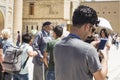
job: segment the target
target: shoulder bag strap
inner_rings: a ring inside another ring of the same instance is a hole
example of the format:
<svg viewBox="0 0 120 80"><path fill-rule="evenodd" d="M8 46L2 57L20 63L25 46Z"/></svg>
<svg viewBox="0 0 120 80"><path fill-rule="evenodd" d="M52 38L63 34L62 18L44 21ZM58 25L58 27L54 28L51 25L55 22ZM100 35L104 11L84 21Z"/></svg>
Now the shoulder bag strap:
<svg viewBox="0 0 120 80"><path fill-rule="evenodd" d="M24 69L29 58L29 56L28 56L22 66L23 70ZM23 48L24 48L28 45L24 45ZM27 50L27 49L26 48L26 50Z"/></svg>
<svg viewBox="0 0 120 80"><path fill-rule="evenodd" d="M23 70L29 58L29 55L23 64L22 66Z"/></svg>

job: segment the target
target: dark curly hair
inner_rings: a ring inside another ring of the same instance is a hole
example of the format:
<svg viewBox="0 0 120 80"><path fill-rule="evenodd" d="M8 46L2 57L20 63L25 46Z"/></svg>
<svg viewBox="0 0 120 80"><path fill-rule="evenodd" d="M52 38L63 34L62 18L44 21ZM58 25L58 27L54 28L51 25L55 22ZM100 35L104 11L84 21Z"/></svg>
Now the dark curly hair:
<svg viewBox="0 0 120 80"><path fill-rule="evenodd" d="M54 29L53 27L53 30L55 33L57 37L61 37L63 33L63 28L59 25L57 25L57 27L56 25Z"/></svg>
<svg viewBox="0 0 120 80"><path fill-rule="evenodd" d="M101 36L102 38L102 34L101 33L104 32L105 33L105 37L108 38L108 33L106 29L104 28L100 30L100 38Z"/></svg>
<svg viewBox="0 0 120 80"><path fill-rule="evenodd" d="M73 24L73 26L77 26L82 25L86 23L91 23L92 25L96 25L97 27L98 22L99 24L98 17L95 10L87 6L81 5L79 6L78 6L77 10L76 8L73 14L72 20Z"/></svg>
<svg viewBox="0 0 120 80"><path fill-rule="evenodd" d="M23 34L22 37L22 42L29 43L31 40L32 39L32 35L27 33L28 34Z"/></svg>

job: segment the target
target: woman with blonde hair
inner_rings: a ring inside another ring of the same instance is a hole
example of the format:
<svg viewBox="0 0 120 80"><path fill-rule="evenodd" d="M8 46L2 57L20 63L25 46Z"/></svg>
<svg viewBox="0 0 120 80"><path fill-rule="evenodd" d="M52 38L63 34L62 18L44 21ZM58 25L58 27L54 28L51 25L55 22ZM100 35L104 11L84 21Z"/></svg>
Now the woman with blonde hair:
<svg viewBox="0 0 120 80"><path fill-rule="evenodd" d="M13 43L10 37L11 37L10 30L8 29L3 29L1 33L2 33L2 38L3 38L2 42L3 48L3 56L5 53L5 51L8 47L13 46ZM12 78L12 74L8 73L9 72L4 72L3 76L3 80L11 80ZM3 67L4 69L4 66Z"/></svg>
<svg viewBox="0 0 120 80"><path fill-rule="evenodd" d="M2 35L3 39L7 39L10 38L10 30L8 29L3 29L1 33L2 33Z"/></svg>
<svg viewBox="0 0 120 80"><path fill-rule="evenodd" d="M8 29L3 29L1 33L2 33L3 41L2 40L3 48L3 54L7 48L12 45L13 45L13 43L11 39L9 38L11 37L10 30Z"/></svg>

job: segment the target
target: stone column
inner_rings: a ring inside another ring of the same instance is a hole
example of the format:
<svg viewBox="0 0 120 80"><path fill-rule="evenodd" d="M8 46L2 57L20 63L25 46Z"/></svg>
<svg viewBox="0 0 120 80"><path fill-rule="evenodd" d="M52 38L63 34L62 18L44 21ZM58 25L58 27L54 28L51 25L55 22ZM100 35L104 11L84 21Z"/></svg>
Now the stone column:
<svg viewBox="0 0 120 80"><path fill-rule="evenodd" d="M17 31L20 31L20 34L22 34L22 18L23 4L23 0L14 0L14 7L13 20L13 39L14 43L16 43L17 37Z"/></svg>

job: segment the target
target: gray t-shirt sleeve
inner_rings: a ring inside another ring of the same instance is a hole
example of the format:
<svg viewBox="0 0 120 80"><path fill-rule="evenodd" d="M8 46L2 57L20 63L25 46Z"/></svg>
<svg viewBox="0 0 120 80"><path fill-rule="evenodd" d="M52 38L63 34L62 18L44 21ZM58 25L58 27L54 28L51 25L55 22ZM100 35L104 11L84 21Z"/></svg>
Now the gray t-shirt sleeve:
<svg viewBox="0 0 120 80"><path fill-rule="evenodd" d="M89 70L92 74L99 70L101 70L102 66L101 65L97 51L95 48L89 48L87 58L87 62Z"/></svg>

